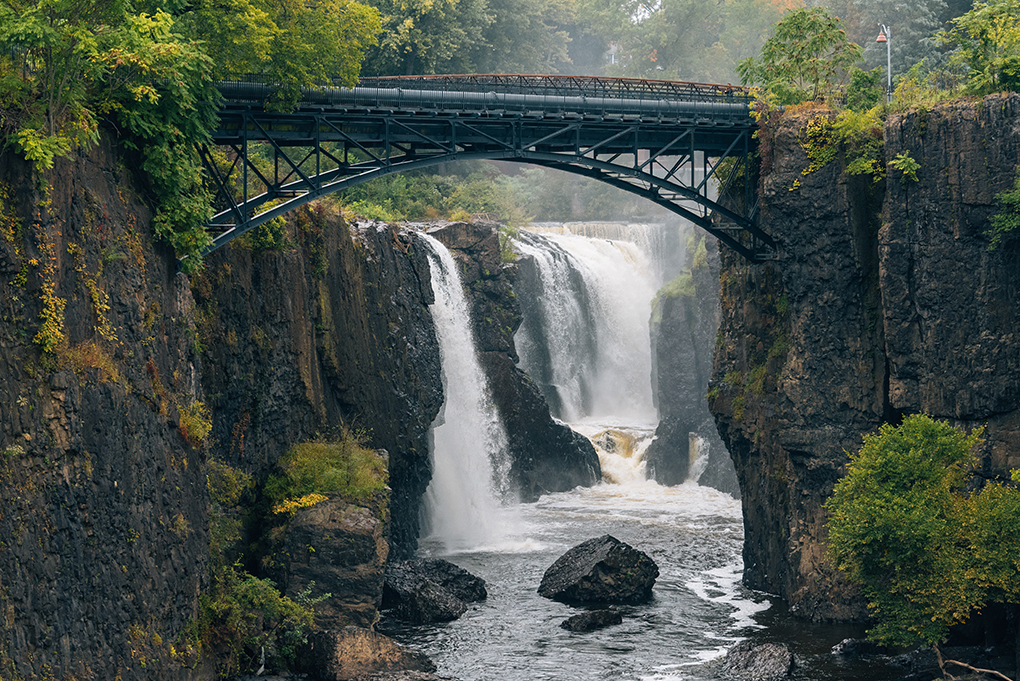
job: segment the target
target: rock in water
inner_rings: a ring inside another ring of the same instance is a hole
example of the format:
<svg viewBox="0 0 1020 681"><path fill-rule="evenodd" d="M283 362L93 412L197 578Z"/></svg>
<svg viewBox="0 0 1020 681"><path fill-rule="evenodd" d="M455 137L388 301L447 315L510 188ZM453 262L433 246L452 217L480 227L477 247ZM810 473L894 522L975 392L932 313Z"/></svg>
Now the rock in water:
<svg viewBox="0 0 1020 681"><path fill-rule="evenodd" d="M386 672L406 670L432 672L436 670L434 663L424 654L407 649L383 635L366 629L351 626L338 630L320 631L311 635L302 661L306 671L317 681L346 681L377 672Z"/></svg>
<svg viewBox="0 0 1020 681"><path fill-rule="evenodd" d="M586 632L622 623L622 614L616 610L608 609L600 609L581 613L573 616L561 623L561 628L576 632Z"/></svg>
<svg viewBox="0 0 1020 681"><path fill-rule="evenodd" d="M393 609L397 618L416 623L425 623L455 620L467 610L467 603L486 599L485 581L442 559L418 559L390 564L386 570L383 594L383 609Z"/></svg>
<svg viewBox="0 0 1020 681"><path fill-rule="evenodd" d="M793 666L793 657L788 647L784 644L769 643L757 645L751 641L743 641L729 651L723 661L722 670L740 679L747 679L751 681L778 681L787 677Z"/></svg>
<svg viewBox="0 0 1020 681"><path fill-rule="evenodd" d="M550 566L545 573L538 591L541 596L566 603L576 602L635 603L645 602L651 598L652 588L659 572L653 560L644 553L608 535L583 542L568 551Z"/></svg>

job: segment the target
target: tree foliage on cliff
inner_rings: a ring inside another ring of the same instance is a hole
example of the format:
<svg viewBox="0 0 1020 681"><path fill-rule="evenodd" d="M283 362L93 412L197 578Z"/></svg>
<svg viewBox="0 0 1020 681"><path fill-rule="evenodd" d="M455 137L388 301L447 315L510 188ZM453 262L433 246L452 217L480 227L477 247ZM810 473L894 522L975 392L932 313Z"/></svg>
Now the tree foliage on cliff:
<svg viewBox="0 0 1020 681"><path fill-rule="evenodd" d="M5 145L12 145L41 171L52 167L55 158L98 141L100 119L106 118L120 130L128 147L138 151L141 166L150 180L157 208L156 233L173 245L179 255L198 254L208 241L202 226L209 214L210 198L202 185L200 167L194 145L207 140L209 127L214 123L218 96L210 80L212 64L196 43L179 34L171 16L160 10L151 15L133 13L129 5L120 1L32 0L0 4L0 114Z"/></svg>
<svg viewBox="0 0 1020 681"><path fill-rule="evenodd" d="M280 85L276 94L276 106L284 108L296 102L302 86L332 82L350 87L357 83L365 51L377 43L377 36L382 27L379 13L376 9L352 0L322 0L312 3L295 0L197 0L184 5L177 18L184 31L199 41L215 64L215 78L226 78L256 74Z"/></svg>
<svg viewBox="0 0 1020 681"><path fill-rule="evenodd" d="M743 84L763 86L777 95L782 104L794 104L810 99L816 99L847 78L851 68L863 59L860 45L849 41L839 19L820 6L788 12L774 27L772 34L763 46L759 58L749 57L738 64L737 69Z"/></svg>
<svg viewBox="0 0 1020 681"><path fill-rule="evenodd" d="M226 6L204 2L140 3L148 12L139 12L126 0L8 0L0 5L0 131L5 147L12 147L42 171L51 168L55 159L97 142L100 123L107 120L130 150L137 151L140 165L148 178L157 212L154 223L156 234L171 244L188 269L196 267L209 238L203 226L211 213L211 197L205 185L195 146L208 141L220 99L212 79L228 70L254 71L280 79L280 101L292 101L301 86L336 75L345 85L355 82L364 49L373 42L380 25L376 11L349 0L325 0L312 4L233 1Z"/></svg>
<svg viewBox="0 0 1020 681"><path fill-rule="evenodd" d="M969 69L968 89L976 95L1003 90L1020 91L1020 25L1017 18L1020 14L1020 0L993 0L988 3L977 1L970 11L954 19L952 29L939 34L939 38L944 44L955 48L950 60L966 65Z"/></svg>
<svg viewBox="0 0 1020 681"><path fill-rule="evenodd" d="M985 233L990 239L989 250L994 250L1004 243L1015 238L1020 234L1020 168L1018 168L1012 189L996 194L995 199L998 209L997 213L990 218L991 229Z"/></svg>
<svg viewBox="0 0 1020 681"><path fill-rule="evenodd" d="M826 507L831 516L828 522L830 553L837 566L862 588L877 623L868 636L891 645L938 644L946 638L950 626L966 621L971 613L989 601L1020 602L1020 526L1015 521L1020 511L1020 491L994 482L971 494L967 490L972 478L973 450L981 441L982 428L968 433L923 415L908 416L899 427L884 425L876 435L866 435L861 450L851 457L846 476L839 481Z"/></svg>

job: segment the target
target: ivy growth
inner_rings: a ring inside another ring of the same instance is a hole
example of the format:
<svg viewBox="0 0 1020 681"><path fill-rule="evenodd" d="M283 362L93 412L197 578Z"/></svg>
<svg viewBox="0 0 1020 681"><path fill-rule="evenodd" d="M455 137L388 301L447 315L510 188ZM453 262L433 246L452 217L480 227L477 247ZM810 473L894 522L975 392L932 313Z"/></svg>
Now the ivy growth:
<svg viewBox="0 0 1020 681"><path fill-rule="evenodd" d="M811 118L801 133L801 145L811 162L802 174L807 175L822 168L843 153L846 172L851 175L870 174L876 182L884 178L885 170L882 160L883 146L882 122L875 108L866 113L844 110L835 115L824 114Z"/></svg>
<svg viewBox="0 0 1020 681"><path fill-rule="evenodd" d="M999 211L990 218L991 229L984 233L990 238L989 250L994 250L1006 241L1015 237L1020 231L1020 168L1018 168L1016 177L1012 189L996 194L995 201Z"/></svg>

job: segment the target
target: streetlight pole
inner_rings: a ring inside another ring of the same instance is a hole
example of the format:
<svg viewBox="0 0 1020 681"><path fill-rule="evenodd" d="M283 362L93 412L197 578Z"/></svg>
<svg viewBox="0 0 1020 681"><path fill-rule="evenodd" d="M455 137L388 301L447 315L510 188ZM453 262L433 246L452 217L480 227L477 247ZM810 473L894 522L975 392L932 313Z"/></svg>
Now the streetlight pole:
<svg viewBox="0 0 1020 681"><path fill-rule="evenodd" d="M891 31L889 27L880 23L881 29L876 41L879 43L886 43L887 49L887 102L891 102L892 98L891 75Z"/></svg>

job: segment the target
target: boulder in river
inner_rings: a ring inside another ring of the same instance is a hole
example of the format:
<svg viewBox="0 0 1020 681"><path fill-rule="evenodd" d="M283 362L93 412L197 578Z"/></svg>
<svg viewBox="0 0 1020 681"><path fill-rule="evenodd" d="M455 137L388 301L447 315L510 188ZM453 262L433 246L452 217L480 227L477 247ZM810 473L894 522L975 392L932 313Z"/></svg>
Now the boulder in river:
<svg viewBox="0 0 1020 681"><path fill-rule="evenodd" d="M569 550L550 566L545 573L538 591L541 596L566 603L640 603L650 600L654 583L659 574L658 567L648 555L607 534L597 538L590 539Z"/></svg>
<svg viewBox="0 0 1020 681"><path fill-rule="evenodd" d="M622 614L618 611L610 609L600 609L583 612L573 616L562 622L560 626L564 629L575 632L587 632L622 623Z"/></svg>
<svg viewBox="0 0 1020 681"><path fill-rule="evenodd" d="M415 623L425 623L455 620L467 610L467 603L483 600L487 597L484 580L443 559L416 559L389 564L386 569L383 593L383 609L392 609L398 618Z"/></svg>
<svg viewBox="0 0 1020 681"><path fill-rule="evenodd" d="M364 628L350 626L337 630L318 631L311 635L301 662L311 677L320 681L348 681L378 672L393 672L405 670L424 672L436 672L436 666L426 655L401 646L388 637Z"/></svg>
<svg viewBox="0 0 1020 681"><path fill-rule="evenodd" d="M743 641L729 651L722 662L722 670L735 678L751 681L779 681L788 677L793 667L793 656L786 644L776 643L757 644L752 641Z"/></svg>

